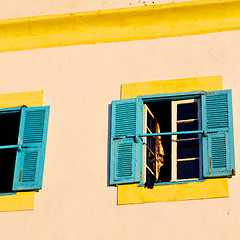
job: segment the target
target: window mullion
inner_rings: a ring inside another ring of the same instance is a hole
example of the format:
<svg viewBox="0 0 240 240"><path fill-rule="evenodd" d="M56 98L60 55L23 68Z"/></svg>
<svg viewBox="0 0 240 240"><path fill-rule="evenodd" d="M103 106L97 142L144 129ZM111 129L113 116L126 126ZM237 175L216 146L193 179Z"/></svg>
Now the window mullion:
<svg viewBox="0 0 240 240"><path fill-rule="evenodd" d="M172 155L171 159L172 163L171 166L172 170L171 175L171 179L172 181L176 181L177 179L177 140L177 135L173 135L172 133ZM177 103L176 101L172 101L172 125L171 129L173 133L177 133Z"/></svg>

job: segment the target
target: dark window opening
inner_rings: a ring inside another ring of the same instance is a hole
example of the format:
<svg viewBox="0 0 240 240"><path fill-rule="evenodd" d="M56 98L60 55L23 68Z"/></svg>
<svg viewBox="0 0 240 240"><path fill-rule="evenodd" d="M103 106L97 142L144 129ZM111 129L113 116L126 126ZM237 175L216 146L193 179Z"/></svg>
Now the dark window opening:
<svg viewBox="0 0 240 240"><path fill-rule="evenodd" d="M152 183L167 182L188 179L197 179L201 177L200 168L201 168L199 147L200 145L200 138L198 133L186 134L171 134L171 132L175 132L196 131L200 129L199 104L199 99L187 99L189 100L167 101L147 103L145 108L147 112L145 116L146 128L146 133L165 133L167 132L171 135L155 136L148 136L146 139L146 186L152 187ZM162 149L160 156L163 156L163 160L159 165L159 158L157 158L159 151L160 153L159 142L160 142Z"/></svg>
<svg viewBox="0 0 240 240"><path fill-rule="evenodd" d="M0 193L5 193L12 192L13 179L14 175L15 161L16 160L17 146L16 148L4 149L0 149ZM0 113L0 146L15 145L17 145L18 141L19 128L20 124L20 110L19 112L7 113Z"/></svg>
<svg viewBox="0 0 240 240"><path fill-rule="evenodd" d="M20 122L20 112L15 112L13 113L0 113L0 146L11 145L16 145L18 142L18 138Z"/></svg>
<svg viewBox="0 0 240 240"><path fill-rule="evenodd" d="M164 163L162 167L161 165L159 176L157 180L155 178L153 174L147 169L146 172L146 181L149 182L169 182L171 179L171 136L162 136L161 138L162 144L164 151ZM170 101L166 102L159 102L146 104L156 119L159 124L160 128L160 132L171 132L171 102ZM153 167L153 163L150 152L151 151L147 150L147 164L149 167ZM152 137L148 137L147 140L149 144L150 142L153 150L155 147L155 139L157 138ZM148 125L149 123L149 119L153 119L148 115ZM154 131L152 132L155 132L155 128ZM152 121L154 124L153 120Z"/></svg>
<svg viewBox="0 0 240 240"><path fill-rule="evenodd" d="M12 192L12 188L13 182L14 173L16 154L16 149L2 149L4 150L0 150L0 193L5 193Z"/></svg>

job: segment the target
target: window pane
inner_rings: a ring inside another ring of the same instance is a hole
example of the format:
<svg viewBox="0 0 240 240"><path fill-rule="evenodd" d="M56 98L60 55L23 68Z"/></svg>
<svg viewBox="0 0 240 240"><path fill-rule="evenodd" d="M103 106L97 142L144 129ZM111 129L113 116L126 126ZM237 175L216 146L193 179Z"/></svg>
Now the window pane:
<svg viewBox="0 0 240 240"><path fill-rule="evenodd" d="M3 193L12 192L12 189L14 172L16 156L17 149L2 149L4 150L0 150L0 160L1 158L0 165L0 193Z"/></svg>
<svg viewBox="0 0 240 240"><path fill-rule="evenodd" d="M178 104L177 107L177 120L195 119L199 118L198 117L197 104L197 102L194 102L192 103L182 104Z"/></svg>
<svg viewBox="0 0 240 240"><path fill-rule="evenodd" d="M181 161L177 162L177 179L184 179L195 178L199 178L199 160L195 160L191 161Z"/></svg>
<svg viewBox="0 0 240 240"><path fill-rule="evenodd" d="M195 122L179 123L177 125L177 129L178 133L180 131L189 131L198 130L198 121L193 121ZM185 134L181 135L177 135L177 139L195 138L198 138L198 134Z"/></svg>
<svg viewBox="0 0 240 240"><path fill-rule="evenodd" d="M177 144L177 159L194 158L200 157L199 156L199 140L189 140L191 141L187 141L179 142Z"/></svg>
<svg viewBox="0 0 240 240"><path fill-rule="evenodd" d="M20 110L19 112L15 112L11 113L11 112L3 114L4 113L0 114L0 146L9 145L16 145L18 141L19 128L20 122Z"/></svg>
<svg viewBox="0 0 240 240"><path fill-rule="evenodd" d="M148 113L147 116L147 126L150 130L150 131L154 133L155 131L155 122L151 115Z"/></svg>

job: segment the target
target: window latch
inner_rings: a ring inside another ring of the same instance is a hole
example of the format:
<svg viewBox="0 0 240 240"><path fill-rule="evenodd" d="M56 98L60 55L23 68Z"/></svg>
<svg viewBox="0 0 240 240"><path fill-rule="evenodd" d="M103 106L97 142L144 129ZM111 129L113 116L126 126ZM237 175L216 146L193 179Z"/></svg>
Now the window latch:
<svg viewBox="0 0 240 240"><path fill-rule="evenodd" d="M134 138L135 143L138 143L138 137L135 135L127 135L126 138Z"/></svg>
<svg viewBox="0 0 240 240"><path fill-rule="evenodd" d="M20 145L22 144L18 145L18 151L21 152L21 149L24 148L28 148L28 145Z"/></svg>
<svg viewBox="0 0 240 240"><path fill-rule="evenodd" d="M204 131L203 136L206 137L210 134L213 133L217 133L217 131L207 131L209 132L205 132Z"/></svg>

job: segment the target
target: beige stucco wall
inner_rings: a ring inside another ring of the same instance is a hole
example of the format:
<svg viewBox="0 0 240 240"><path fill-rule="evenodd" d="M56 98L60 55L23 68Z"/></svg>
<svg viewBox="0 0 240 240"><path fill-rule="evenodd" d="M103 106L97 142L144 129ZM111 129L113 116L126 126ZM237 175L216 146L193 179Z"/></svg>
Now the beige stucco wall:
<svg viewBox="0 0 240 240"><path fill-rule="evenodd" d="M238 79L240 75L240 52L239 47L240 31L222 33L130 42L72 46L4 53L0 53L0 93L41 90L45 90L45 97L44 104L51 106L48 140L47 147L43 189L36 195L35 210L31 211L0 213L0 239L34 239L38 240L49 239L53 240L98 239L114 240L137 239L141 240L148 239L157 240L163 238L185 240L199 239L223 240L227 239L236 240L240 239L240 207L239 203L240 191L239 159L240 129L239 99L240 85ZM230 198L224 199L219 199L117 206L117 187L107 187L107 172L109 117L109 105L112 100L120 99L120 87L122 83L204 76L213 76L222 74L224 81L224 89L233 89L233 97L236 163L237 175L229 181Z"/></svg>

